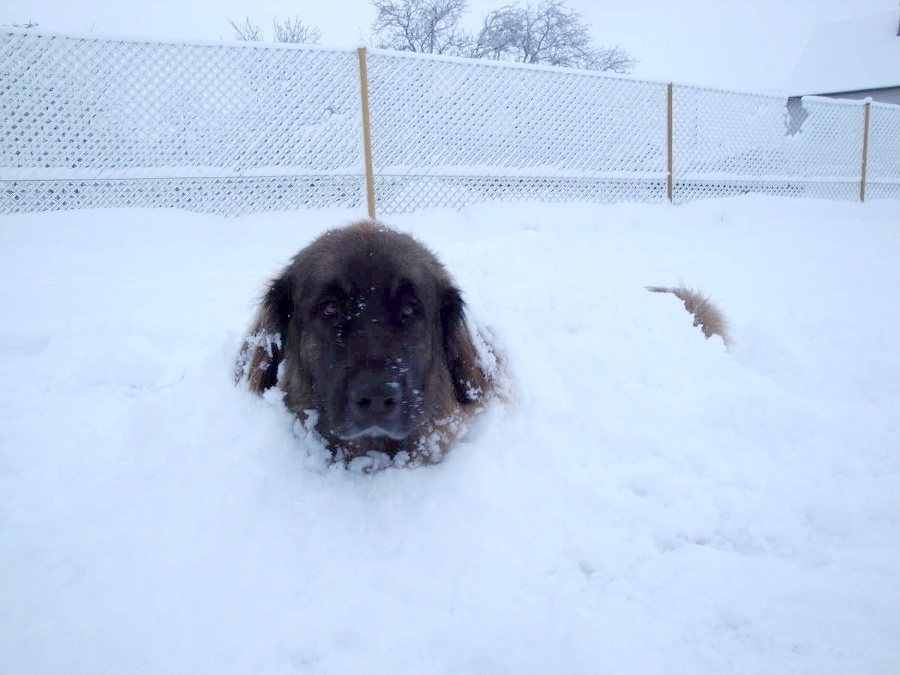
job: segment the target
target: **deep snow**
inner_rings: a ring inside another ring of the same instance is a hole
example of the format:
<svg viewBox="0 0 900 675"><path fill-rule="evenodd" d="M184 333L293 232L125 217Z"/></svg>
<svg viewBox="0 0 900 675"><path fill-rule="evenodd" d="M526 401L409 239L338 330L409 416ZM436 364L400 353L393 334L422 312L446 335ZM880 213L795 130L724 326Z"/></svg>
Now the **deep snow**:
<svg viewBox="0 0 900 675"><path fill-rule="evenodd" d="M506 354L515 401L486 410L469 436L439 466L361 474L323 465L311 441L293 435L291 417L273 400L260 400L231 385L232 361L264 280L323 229L352 219L347 210L268 214L231 219L161 210L51 213L6 217L0 223L0 556L0 673L393 673L900 673L900 301L900 236L896 200L860 204L750 197L683 205L483 205L462 211L432 210L388 219L433 247L462 285L474 321L490 326ZM705 288L731 318L734 347L704 339L674 297L645 292L644 285L683 282Z"/></svg>

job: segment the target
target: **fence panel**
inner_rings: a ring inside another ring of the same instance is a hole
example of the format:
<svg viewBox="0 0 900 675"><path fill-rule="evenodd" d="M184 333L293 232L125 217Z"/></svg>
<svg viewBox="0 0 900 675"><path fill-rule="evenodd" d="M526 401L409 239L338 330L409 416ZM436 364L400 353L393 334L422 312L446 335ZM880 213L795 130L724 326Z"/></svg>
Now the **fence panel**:
<svg viewBox="0 0 900 675"><path fill-rule="evenodd" d="M861 105L808 97L791 105L782 97L675 85L674 90L674 149L675 202L680 203L703 197L717 197L753 192L777 195L851 199L858 197L862 154L863 118Z"/></svg>
<svg viewBox="0 0 900 675"><path fill-rule="evenodd" d="M664 84L610 77L595 73L412 55L370 49L368 59L373 151L379 209L387 212L408 211L437 204L455 206L489 200L518 200L661 201L665 198L666 156L665 116L666 97Z"/></svg>
<svg viewBox="0 0 900 675"><path fill-rule="evenodd" d="M2 211L121 206L172 206L231 214L275 208L353 206L363 203L359 95L355 54L337 51L226 45L201 46L98 40L9 33L0 35L0 73L4 127L2 142Z"/></svg>
<svg viewBox="0 0 900 675"><path fill-rule="evenodd" d="M138 206L183 208L231 215L275 209L335 207L364 208L366 198L359 59L355 50L330 50L295 45L229 44L191 45L90 39L8 30L0 35L0 214L53 209ZM368 50L368 92L377 205L381 214L498 200L662 202L666 198L669 159L667 85L593 72ZM751 192L848 200L860 198L864 104L811 97L796 99L675 85L673 100L673 202ZM900 106L871 105L866 194L870 197L900 197Z"/></svg>
<svg viewBox="0 0 900 675"><path fill-rule="evenodd" d="M868 152L867 189L867 198L889 197L900 198L900 106L872 103L870 119L870 130Z"/></svg>

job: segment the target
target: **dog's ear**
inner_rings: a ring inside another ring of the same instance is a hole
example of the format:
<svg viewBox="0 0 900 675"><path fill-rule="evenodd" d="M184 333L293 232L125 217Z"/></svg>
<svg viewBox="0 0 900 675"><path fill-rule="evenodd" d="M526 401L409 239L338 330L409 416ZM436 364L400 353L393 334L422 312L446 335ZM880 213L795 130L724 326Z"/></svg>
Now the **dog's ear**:
<svg viewBox="0 0 900 675"><path fill-rule="evenodd" d="M271 282L260 302L256 316L241 350L236 367L236 381L246 379L250 389L259 394L276 385L278 378L278 368L283 358L288 329L294 311L293 290L294 284L289 272L285 272Z"/></svg>
<svg viewBox="0 0 900 675"><path fill-rule="evenodd" d="M442 292L441 303L441 322L444 352L456 399L460 403L470 403L480 400L486 392L487 382L485 375L478 364L477 352L465 320L465 305L459 290L451 285Z"/></svg>

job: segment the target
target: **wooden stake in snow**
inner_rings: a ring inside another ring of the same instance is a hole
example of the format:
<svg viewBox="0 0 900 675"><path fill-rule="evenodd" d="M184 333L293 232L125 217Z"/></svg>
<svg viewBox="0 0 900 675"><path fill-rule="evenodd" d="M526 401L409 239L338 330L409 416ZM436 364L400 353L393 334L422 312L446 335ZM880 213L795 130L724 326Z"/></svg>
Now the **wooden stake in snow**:
<svg viewBox="0 0 900 675"><path fill-rule="evenodd" d="M670 204L673 200L673 104L673 84L669 83L667 87L667 197Z"/></svg>
<svg viewBox="0 0 900 675"><path fill-rule="evenodd" d="M865 104L863 141L862 158L861 183L860 188L860 201L864 203L865 199L867 169L867 163L868 143L870 119L871 100Z"/></svg>
<svg viewBox="0 0 900 675"><path fill-rule="evenodd" d="M374 184L374 174L371 141L371 133L366 55L366 48L361 46L358 50L363 128L363 134L366 180L366 186L368 209L368 215L372 220L376 220L376 206Z"/></svg>

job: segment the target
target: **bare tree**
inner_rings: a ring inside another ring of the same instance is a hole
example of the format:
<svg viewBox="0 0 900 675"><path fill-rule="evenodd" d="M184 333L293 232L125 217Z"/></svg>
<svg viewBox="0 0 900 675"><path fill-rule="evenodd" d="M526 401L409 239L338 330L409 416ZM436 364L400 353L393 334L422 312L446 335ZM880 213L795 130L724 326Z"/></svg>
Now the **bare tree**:
<svg viewBox="0 0 900 675"><path fill-rule="evenodd" d="M260 26L251 22L250 17L246 17L243 23L239 24L231 19L227 19L234 30L236 39L240 41L263 41L262 32Z"/></svg>
<svg viewBox="0 0 900 675"><path fill-rule="evenodd" d="M602 47L594 51L592 61L593 65L584 66L590 69L625 74L631 73L637 63L637 59L633 57L624 49L618 45L608 47Z"/></svg>
<svg viewBox="0 0 900 675"><path fill-rule="evenodd" d="M372 24L372 31L379 40L378 47L405 51L457 55L467 55L472 37L459 25L461 17L467 9L467 0L372 0L377 13L376 21Z"/></svg>
<svg viewBox="0 0 900 675"><path fill-rule="evenodd" d="M490 12L485 18L481 29L474 40L469 56L476 58L486 58L496 60L512 60L524 38L527 15L526 11L516 5L512 5Z"/></svg>
<svg viewBox="0 0 900 675"><path fill-rule="evenodd" d="M378 14L372 28L379 47L404 51L445 54L571 67L629 73L637 62L620 46L594 48L589 28L580 13L567 7L564 0L542 0L536 5L515 3L490 12L485 18L481 30L474 37L460 26L460 21L467 8L467 0L371 0Z"/></svg>
<svg viewBox="0 0 900 675"><path fill-rule="evenodd" d="M625 50L617 46L593 48L589 25L585 23L580 13L567 7L564 0L543 0L537 5L509 5L493 11L487 15L471 49L471 56L528 63L542 63L550 65L627 73L632 70L636 62Z"/></svg>
<svg viewBox="0 0 900 675"><path fill-rule="evenodd" d="M318 44L321 34L319 29L305 24L296 16L292 19L289 18L281 21L276 17L273 22L275 42L283 43Z"/></svg>
<svg viewBox="0 0 900 675"><path fill-rule="evenodd" d="M274 41L282 43L294 43L317 44L321 36L320 29L305 24L297 17L280 20L276 17L273 21ZM234 31L236 39L242 41L264 41L262 27L252 22L247 16L242 23L236 23L233 19L228 20Z"/></svg>

